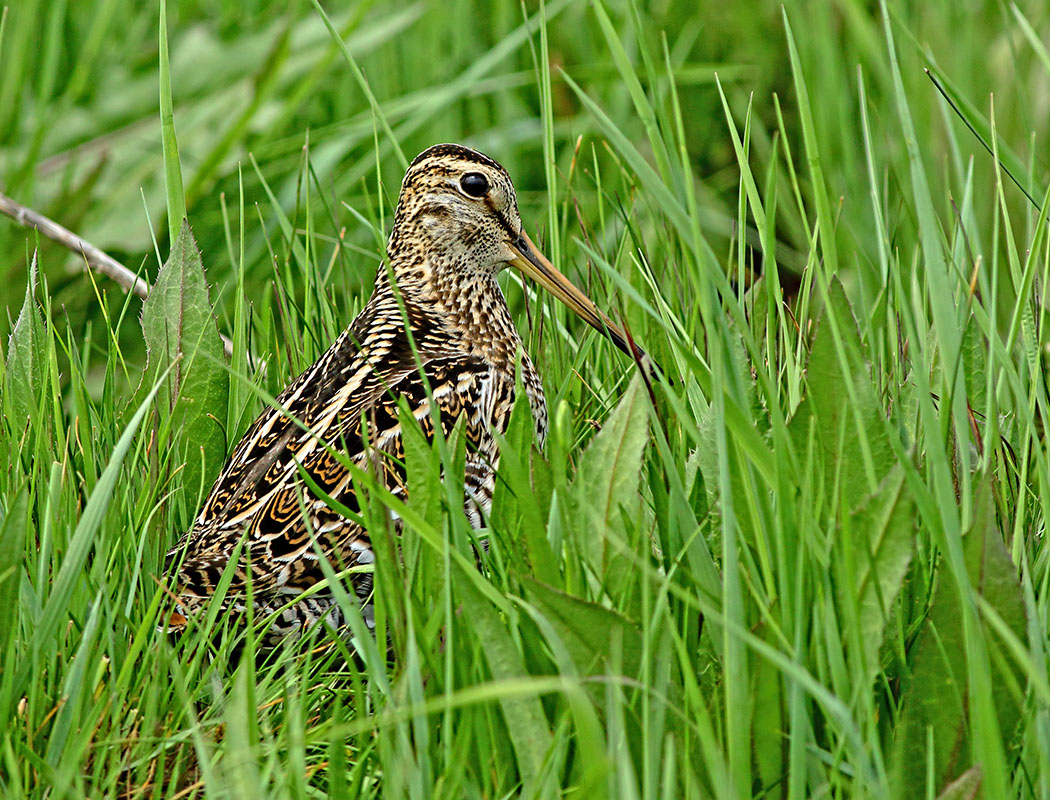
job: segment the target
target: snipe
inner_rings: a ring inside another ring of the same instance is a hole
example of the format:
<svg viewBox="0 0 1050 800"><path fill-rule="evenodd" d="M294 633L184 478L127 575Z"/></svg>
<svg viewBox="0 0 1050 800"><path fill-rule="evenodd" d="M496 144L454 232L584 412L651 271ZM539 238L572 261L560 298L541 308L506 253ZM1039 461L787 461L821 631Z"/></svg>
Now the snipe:
<svg viewBox="0 0 1050 800"><path fill-rule="evenodd" d="M527 393L540 441L546 436L547 414L542 384L513 324L495 275L510 264L545 287L582 318L636 358L644 354L537 250L523 230L511 177L497 162L467 147L445 143L427 149L412 162L404 178L387 250L389 269L381 264L372 296L361 312L324 355L277 396L277 408L268 409L255 421L220 474L190 531L168 555L169 566L177 565L177 604L168 627L180 631L214 592L239 542L246 540L223 604L232 613L245 610L249 563L252 601L258 619L272 614L322 578L317 549L336 565L370 564L374 559L366 530L331 508L301 477L304 471L323 492L351 509L358 509L350 472L331 452L336 449L357 465L374 471L394 495L404 495L405 481L398 401L404 397L429 437L433 435L431 408L422 371L446 435L463 416L467 440L465 506L475 528L489 512L499 454L494 432L504 431L514 401L516 373ZM325 618L338 627L342 620L330 594L316 594L284 608L267 633L273 639ZM355 588L370 622L371 574L354 574Z"/></svg>

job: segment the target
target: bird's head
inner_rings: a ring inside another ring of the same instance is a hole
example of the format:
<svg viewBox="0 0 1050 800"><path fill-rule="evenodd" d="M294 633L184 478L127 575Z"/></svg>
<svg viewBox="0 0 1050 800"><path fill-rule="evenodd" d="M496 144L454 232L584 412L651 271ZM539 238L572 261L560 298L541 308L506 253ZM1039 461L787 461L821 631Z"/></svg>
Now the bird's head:
<svg viewBox="0 0 1050 800"><path fill-rule="evenodd" d="M494 160L472 149L456 144L441 144L430 147L413 160L402 183L390 246L392 257L411 245L411 240L420 239L426 253L440 254L441 268L465 279L482 274L493 275L508 265L513 266L545 288L585 321L608 337L624 352L640 359L644 353L544 256L526 234L519 214L515 190L507 171Z"/></svg>
<svg viewBox="0 0 1050 800"><path fill-rule="evenodd" d="M403 180L395 221L394 238L407 234L424 240L427 253L439 254L444 263L462 273L496 273L514 258L512 247L522 229L514 187L508 174L501 165L481 153L459 145L443 144L428 148L412 162Z"/></svg>

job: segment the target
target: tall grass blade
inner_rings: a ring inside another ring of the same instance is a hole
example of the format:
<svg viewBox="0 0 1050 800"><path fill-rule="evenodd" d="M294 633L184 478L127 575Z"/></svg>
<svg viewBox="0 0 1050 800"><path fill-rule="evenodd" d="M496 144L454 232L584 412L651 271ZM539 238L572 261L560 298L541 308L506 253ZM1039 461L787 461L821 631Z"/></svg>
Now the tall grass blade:
<svg viewBox="0 0 1050 800"><path fill-rule="evenodd" d="M167 202L167 215L169 235L169 242L175 242L186 215L186 205L179 151L175 130L172 97L171 75L168 49L167 0L160 0L159 19L159 96L164 173Z"/></svg>

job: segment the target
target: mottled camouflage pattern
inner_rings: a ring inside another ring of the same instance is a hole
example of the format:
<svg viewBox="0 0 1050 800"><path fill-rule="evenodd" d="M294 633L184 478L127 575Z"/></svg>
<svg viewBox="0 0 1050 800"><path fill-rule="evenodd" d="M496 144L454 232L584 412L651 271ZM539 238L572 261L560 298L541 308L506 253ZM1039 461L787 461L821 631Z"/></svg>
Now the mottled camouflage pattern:
<svg viewBox="0 0 1050 800"><path fill-rule="evenodd" d="M527 392L540 439L546 435L547 417L542 386L511 319L495 275L515 256L510 247L521 228L514 190L506 170L488 157L460 145L436 145L416 157L404 178L387 251L389 264L380 265L373 294L364 309L318 361L301 374L251 426L213 486L191 530L168 555L171 567L178 563L176 612L169 627L177 631L207 603L240 540L246 540L223 605L233 613L245 610L248 565L256 617L265 617L323 578L314 542L336 568L373 563L374 558L366 531L328 506L301 477L304 470L323 491L354 511L359 509L349 472L331 452L337 450L362 469L373 471L394 494L404 495L405 481L398 399L404 398L429 437L433 434L430 402L419 372L420 362L446 434L464 417L467 448L465 508L476 528L490 509L498 451L493 431L504 431L514 399L516 373ZM294 632L323 618L338 626L342 622L329 592L294 603L278 617L268 632L271 638ZM491 188L483 198L470 197L460 187L460 178L469 171L485 174ZM353 574L354 590L364 603L371 592L371 574Z"/></svg>

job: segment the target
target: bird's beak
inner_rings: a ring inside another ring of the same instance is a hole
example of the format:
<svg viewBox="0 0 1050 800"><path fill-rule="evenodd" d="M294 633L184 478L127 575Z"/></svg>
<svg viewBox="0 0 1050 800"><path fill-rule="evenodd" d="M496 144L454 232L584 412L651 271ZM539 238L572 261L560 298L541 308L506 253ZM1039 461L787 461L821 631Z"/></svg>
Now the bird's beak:
<svg viewBox="0 0 1050 800"><path fill-rule="evenodd" d="M624 331L595 306L593 302L577 288L542 255L523 230L511 246L516 256L509 263L544 287L587 323L607 337L623 352L639 361L646 357L644 351L628 338Z"/></svg>

